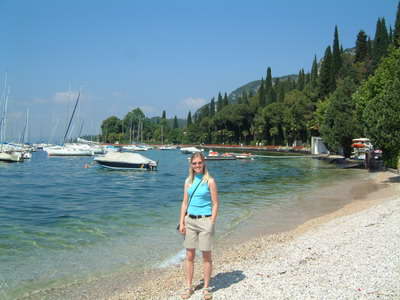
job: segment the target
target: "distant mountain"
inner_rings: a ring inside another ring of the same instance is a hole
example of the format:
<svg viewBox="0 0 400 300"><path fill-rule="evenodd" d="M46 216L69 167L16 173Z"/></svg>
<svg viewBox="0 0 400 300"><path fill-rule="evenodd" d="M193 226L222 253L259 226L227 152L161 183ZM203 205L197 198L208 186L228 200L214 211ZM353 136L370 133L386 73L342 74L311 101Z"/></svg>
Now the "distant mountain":
<svg viewBox="0 0 400 300"><path fill-rule="evenodd" d="M248 83L236 89L230 93L228 97L229 101L234 103L237 102L237 99L242 96L243 92L246 92L248 95L250 92L254 95L256 94L261 84L261 80L256 80ZM276 77L272 79L274 83L277 78L281 81L289 80L287 79L289 78L292 80L297 80L298 75L297 75L291 74L293 75L287 75L280 77Z"/></svg>

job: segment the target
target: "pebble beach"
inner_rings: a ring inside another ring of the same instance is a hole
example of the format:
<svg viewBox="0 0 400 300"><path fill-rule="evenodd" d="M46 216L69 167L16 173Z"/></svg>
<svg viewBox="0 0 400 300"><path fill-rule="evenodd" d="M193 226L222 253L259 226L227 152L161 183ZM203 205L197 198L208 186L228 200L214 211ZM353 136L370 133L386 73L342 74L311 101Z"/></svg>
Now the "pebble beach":
<svg viewBox="0 0 400 300"><path fill-rule="evenodd" d="M396 299L400 299L400 176L388 171L369 175L378 188L336 211L320 217L312 219L290 231L257 237L247 242L225 249L215 249L214 254L214 269L212 283L214 299ZM179 292L183 287L184 278L181 264L159 274L147 274L147 279L138 287L120 292L107 299L165 299L169 300L180 299ZM196 300L202 299L200 261L196 261L198 268L195 275L195 292L191 299Z"/></svg>

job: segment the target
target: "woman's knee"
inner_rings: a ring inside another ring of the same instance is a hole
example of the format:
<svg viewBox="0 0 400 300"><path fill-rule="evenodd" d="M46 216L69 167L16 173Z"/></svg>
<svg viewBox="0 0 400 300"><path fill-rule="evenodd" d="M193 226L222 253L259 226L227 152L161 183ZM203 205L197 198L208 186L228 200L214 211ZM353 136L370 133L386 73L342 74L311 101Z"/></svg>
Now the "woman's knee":
<svg viewBox="0 0 400 300"><path fill-rule="evenodd" d="M186 256L187 260L193 262L195 258L195 249L186 249Z"/></svg>
<svg viewBox="0 0 400 300"><path fill-rule="evenodd" d="M202 251L203 257L203 262L212 262L212 258L211 251Z"/></svg>

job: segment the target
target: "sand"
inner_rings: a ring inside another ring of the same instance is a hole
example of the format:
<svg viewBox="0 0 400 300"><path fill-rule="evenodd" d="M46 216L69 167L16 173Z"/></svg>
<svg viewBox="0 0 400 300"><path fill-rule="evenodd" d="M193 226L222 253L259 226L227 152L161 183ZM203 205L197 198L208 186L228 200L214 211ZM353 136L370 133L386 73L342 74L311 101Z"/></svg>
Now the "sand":
<svg viewBox="0 0 400 300"><path fill-rule="evenodd" d="M400 175L388 172L369 174L378 188L360 192L356 200L333 212L310 220L292 230L276 234L263 235L233 247L214 251L214 269L212 281L214 299L400 299L400 188ZM112 296L105 299L180 299L179 294L184 284L183 267L179 264L162 273L144 274L147 279L138 286L132 281L133 288L126 288L123 292L119 290ZM201 261L196 261L197 268L194 283L197 290L191 299L201 299Z"/></svg>

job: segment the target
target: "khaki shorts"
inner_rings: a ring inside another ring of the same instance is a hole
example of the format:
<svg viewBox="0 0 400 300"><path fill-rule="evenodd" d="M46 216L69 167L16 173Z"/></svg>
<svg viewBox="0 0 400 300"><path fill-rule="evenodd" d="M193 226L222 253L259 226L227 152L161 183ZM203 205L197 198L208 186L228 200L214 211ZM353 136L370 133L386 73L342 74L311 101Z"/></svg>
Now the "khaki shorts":
<svg viewBox="0 0 400 300"><path fill-rule="evenodd" d="M193 219L187 216L185 218L185 224L186 230L185 239L183 244L185 248L189 249L193 249L198 247L200 251L211 251L214 236L215 228L214 224L211 221L211 217L205 217L197 219Z"/></svg>

